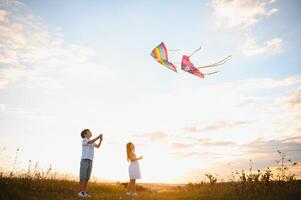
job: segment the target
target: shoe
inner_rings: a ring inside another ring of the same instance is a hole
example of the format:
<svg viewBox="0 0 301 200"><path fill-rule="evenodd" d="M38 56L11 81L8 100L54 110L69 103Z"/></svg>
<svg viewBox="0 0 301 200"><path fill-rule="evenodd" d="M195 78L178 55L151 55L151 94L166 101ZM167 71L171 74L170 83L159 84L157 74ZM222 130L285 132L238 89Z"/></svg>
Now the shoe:
<svg viewBox="0 0 301 200"><path fill-rule="evenodd" d="M84 192L80 192L76 195L79 195L77 196L83 198L87 196L86 195Z"/></svg>
<svg viewBox="0 0 301 200"><path fill-rule="evenodd" d="M86 192L84 193L85 195L85 197L91 197L91 195Z"/></svg>
<svg viewBox="0 0 301 200"><path fill-rule="evenodd" d="M126 192L126 195L130 196L132 194L130 192Z"/></svg>
<svg viewBox="0 0 301 200"><path fill-rule="evenodd" d="M132 196L137 196L139 195L135 192L136 193L132 193Z"/></svg>

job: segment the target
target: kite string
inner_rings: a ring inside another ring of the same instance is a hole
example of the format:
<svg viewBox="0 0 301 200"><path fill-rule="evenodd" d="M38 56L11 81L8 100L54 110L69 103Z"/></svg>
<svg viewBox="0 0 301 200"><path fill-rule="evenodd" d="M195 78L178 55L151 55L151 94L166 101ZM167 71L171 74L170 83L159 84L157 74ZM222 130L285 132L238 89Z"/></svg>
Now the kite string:
<svg viewBox="0 0 301 200"><path fill-rule="evenodd" d="M173 52L179 52L181 50L179 49L168 49L168 51ZM181 63L179 62L175 63L172 64L177 65Z"/></svg>
<svg viewBox="0 0 301 200"><path fill-rule="evenodd" d="M168 51L175 52L177 52L181 50L179 49L168 49Z"/></svg>
<svg viewBox="0 0 301 200"><path fill-rule="evenodd" d="M189 58L193 55L200 50L201 50L202 47L201 46L193 52L189 57L188 55Z"/></svg>

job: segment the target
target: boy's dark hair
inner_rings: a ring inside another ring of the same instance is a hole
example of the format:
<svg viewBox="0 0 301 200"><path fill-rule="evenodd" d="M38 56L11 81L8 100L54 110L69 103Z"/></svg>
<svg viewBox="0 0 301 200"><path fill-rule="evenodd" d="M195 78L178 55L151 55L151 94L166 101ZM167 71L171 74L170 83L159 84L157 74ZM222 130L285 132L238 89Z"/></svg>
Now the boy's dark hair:
<svg viewBox="0 0 301 200"><path fill-rule="evenodd" d="M87 131L91 131L88 129L84 129L81 133L81 137L84 138L87 132Z"/></svg>

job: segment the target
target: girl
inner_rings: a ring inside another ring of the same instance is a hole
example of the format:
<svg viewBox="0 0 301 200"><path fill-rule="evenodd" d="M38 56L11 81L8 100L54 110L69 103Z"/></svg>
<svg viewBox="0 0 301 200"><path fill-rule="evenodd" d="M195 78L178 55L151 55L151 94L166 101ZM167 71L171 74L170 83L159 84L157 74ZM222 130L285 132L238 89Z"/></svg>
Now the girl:
<svg viewBox="0 0 301 200"><path fill-rule="evenodd" d="M128 142L126 146L127 158L128 161L130 161L129 169L129 174L130 180L127 189L127 195L132 195L137 196L135 183L136 181L136 179L140 179L141 178L140 169L138 161L139 159L140 161L143 157L142 156L138 157L137 158L134 152L135 152L135 147L133 143L132 142Z"/></svg>

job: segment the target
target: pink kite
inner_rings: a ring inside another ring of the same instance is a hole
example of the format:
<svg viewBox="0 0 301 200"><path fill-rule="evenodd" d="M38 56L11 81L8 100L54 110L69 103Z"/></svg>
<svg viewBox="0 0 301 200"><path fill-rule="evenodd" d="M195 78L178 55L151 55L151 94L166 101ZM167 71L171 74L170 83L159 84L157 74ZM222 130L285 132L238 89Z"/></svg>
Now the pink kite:
<svg viewBox="0 0 301 200"><path fill-rule="evenodd" d="M192 64L188 56L184 55L183 56L181 64L181 69L185 71L186 72L188 72L201 78L204 78L204 74L199 71L195 66L194 68L193 62Z"/></svg>
<svg viewBox="0 0 301 200"><path fill-rule="evenodd" d="M216 71L208 73L203 73L198 70L202 68L206 68L215 67L221 65L225 63L230 59L231 59L231 56L229 56L215 63L208 65L200 67L195 67L193 63L191 62L189 58L195 53L201 49L201 46L200 48L194 51L190 56L184 55L183 54L181 65L181 69L186 72L190 73L201 78L203 78L206 76L204 75L209 75L214 74L219 72L220 71Z"/></svg>

